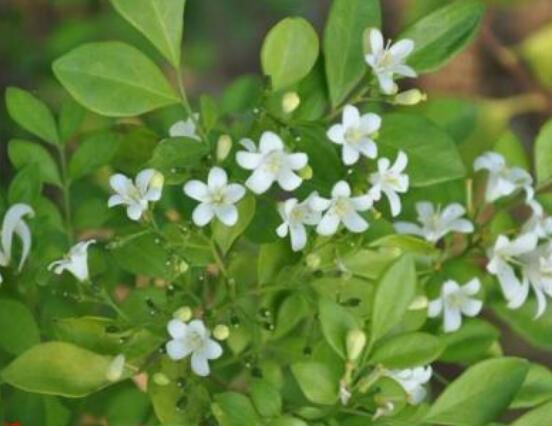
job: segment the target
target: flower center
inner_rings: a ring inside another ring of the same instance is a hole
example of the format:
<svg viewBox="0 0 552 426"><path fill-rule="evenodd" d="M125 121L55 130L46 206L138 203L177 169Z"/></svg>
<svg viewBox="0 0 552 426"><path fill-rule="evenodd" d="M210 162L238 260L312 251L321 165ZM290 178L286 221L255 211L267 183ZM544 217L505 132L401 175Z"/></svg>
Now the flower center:
<svg viewBox="0 0 552 426"><path fill-rule="evenodd" d="M282 168L283 164L283 160L282 153L278 151L274 151L276 152L269 153L265 160L264 166L267 171L272 174L278 174Z"/></svg>
<svg viewBox="0 0 552 426"><path fill-rule="evenodd" d="M350 128L346 131L345 135L345 139L351 144L355 145L359 143L363 137L364 135L360 130L359 128L355 127L354 128Z"/></svg>
<svg viewBox="0 0 552 426"><path fill-rule="evenodd" d="M337 216L342 217L346 216L350 210L350 200L347 198L341 197L336 199L334 206L334 211Z"/></svg>
<svg viewBox="0 0 552 426"><path fill-rule="evenodd" d="M225 194L223 190L223 188L217 188L211 192L211 200L212 204L223 204L225 199Z"/></svg>
<svg viewBox="0 0 552 426"><path fill-rule="evenodd" d="M295 223L302 223L305 216L305 211L301 208L295 208L291 211L290 216L290 222Z"/></svg>
<svg viewBox="0 0 552 426"><path fill-rule="evenodd" d="M198 333L194 331L191 331L187 336L187 342L188 346L192 348L193 351L197 351L201 348L203 344L203 340L202 336Z"/></svg>
<svg viewBox="0 0 552 426"><path fill-rule="evenodd" d="M446 298L447 304L451 307L457 308L459 309L464 305L465 301L465 296L462 292L458 291L448 295Z"/></svg>

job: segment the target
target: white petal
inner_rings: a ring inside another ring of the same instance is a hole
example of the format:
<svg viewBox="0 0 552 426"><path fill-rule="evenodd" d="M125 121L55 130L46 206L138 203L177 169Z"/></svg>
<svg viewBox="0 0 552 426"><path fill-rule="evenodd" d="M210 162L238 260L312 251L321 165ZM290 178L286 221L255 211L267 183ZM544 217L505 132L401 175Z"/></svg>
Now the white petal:
<svg viewBox="0 0 552 426"><path fill-rule="evenodd" d="M381 127L382 119L379 115L372 113L368 113L363 115L360 119L360 128L364 134L372 134L378 131Z"/></svg>
<svg viewBox="0 0 552 426"><path fill-rule="evenodd" d="M428 317L433 318L439 316L443 308L443 304L440 298L432 301L428 304Z"/></svg>
<svg viewBox="0 0 552 426"><path fill-rule="evenodd" d="M434 215L434 208L432 203L428 202L420 202L416 203L416 210L418 214L418 216L420 220L432 218L430 217Z"/></svg>
<svg viewBox="0 0 552 426"><path fill-rule="evenodd" d="M346 129L353 128L358 126L360 122L360 114L359 109L352 105L346 105L343 110L342 119L343 125Z"/></svg>
<svg viewBox="0 0 552 426"><path fill-rule="evenodd" d="M138 173L136 177L136 186L141 194L145 194L152 179L155 174L156 173L154 169L145 169Z"/></svg>
<svg viewBox="0 0 552 426"><path fill-rule="evenodd" d="M288 234L289 227L287 223L281 223L276 230L277 235L281 238L285 238Z"/></svg>
<svg viewBox="0 0 552 426"><path fill-rule="evenodd" d="M370 31L370 35L369 37L370 41L370 45L372 53L377 53L384 49L384 41L382 33L377 29L373 27Z"/></svg>
<svg viewBox="0 0 552 426"><path fill-rule="evenodd" d="M246 181L246 186L252 191L257 194L261 194L267 191L271 186L274 181L274 176L267 172L262 169L256 169L252 174Z"/></svg>
<svg viewBox="0 0 552 426"><path fill-rule="evenodd" d="M374 159L376 158L378 153L378 149L376 143L370 139L362 139L357 146L358 151L359 151L365 156L369 158Z"/></svg>
<svg viewBox="0 0 552 426"><path fill-rule="evenodd" d="M213 167L210 171L208 177L208 184L209 188L218 188L222 187L226 185L228 181L226 172L222 168L218 167Z"/></svg>
<svg viewBox="0 0 552 426"><path fill-rule="evenodd" d="M400 221L402 222L397 222L393 225L396 231L401 234L409 234L421 236L425 235L421 227L416 224L408 222L404 222Z"/></svg>
<svg viewBox="0 0 552 426"><path fill-rule="evenodd" d="M477 171L485 169L491 171L496 172L500 170L505 167L505 160L503 156L495 152L486 152L477 158L474 162L474 170Z"/></svg>
<svg viewBox="0 0 552 426"><path fill-rule="evenodd" d="M446 333L453 332L460 328L462 319L460 311L458 309L449 307L445 307L444 312L444 321L443 328Z"/></svg>
<svg viewBox="0 0 552 426"><path fill-rule="evenodd" d="M381 89L384 94L390 95L395 94L398 90L398 88L390 74L378 74L377 76L380 86Z"/></svg>
<svg viewBox="0 0 552 426"><path fill-rule="evenodd" d="M373 206L373 199L371 195L367 194L365 195L351 198L351 202L354 207L355 210L360 211L365 211L369 209Z"/></svg>
<svg viewBox="0 0 552 426"><path fill-rule="evenodd" d="M318 225L316 229L318 234L326 236L330 236L336 233L339 225L340 224L340 220L338 216L330 212L325 214Z"/></svg>
<svg viewBox="0 0 552 426"><path fill-rule="evenodd" d="M224 195L225 202L232 204L236 203L237 202L243 198L246 192L245 188L242 185L238 184L229 184L226 188Z"/></svg>
<svg viewBox="0 0 552 426"><path fill-rule="evenodd" d="M482 309L483 305L483 301L476 299L469 299L462 305L461 310L463 314L470 317L474 317L478 315Z"/></svg>
<svg viewBox="0 0 552 426"><path fill-rule="evenodd" d="M212 206L206 203L200 203L194 210L192 215L192 219L195 224L200 227L204 226L210 222L213 218L215 213Z"/></svg>
<svg viewBox="0 0 552 426"><path fill-rule="evenodd" d="M133 203L128 205L127 210L127 215L131 220L136 221L140 219L144 212L146 208L141 204L139 203Z"/></svg>
<svg viewBox="0 0 552 426"><path fill-rule="evenodd" d="M327 131L327 135L328 139L334 143L342 145L345 141L345 128L340 124L336 124L332 126L331 126L329 130Z"/></svg>
<svg viewBox="0 0 552 426"><path fill-rule="evenodd" d="M177 319L173 319L168 322L167 326L167 330L170 336L174 339L181 339L185 337L186 335L187 325L183 322Z"/></svg>
<svg viewBox="0 0 552 426"><path fill-rule="evenodd" d="M394 56L402 59L409 55L413 51L414 47L414 42L409 39L403 39L394 44L390 49L390 53Z"/></svg>
<svg viewBox="0 0 552 426"><path fill-rule="evenodd" d="M183 340L171 340L166 344L166 348L167 354L171 359L176 361L184 358L192 352L190 347L185 344Z"/></svg>
<svg viewBox="0 0 552 426"><path fill-rule="evenodd" d="M239 166L247 170L253 170L257 168L261 163L263 155L255 152L239 151L236 155L236 160Z"/></svg>
<svg viewBox="0 0 552 426"><path fill-rule="evenodd" d="M205 345L204 352L206 358L211 360L220 358L223 354L223 350L220 344L215 341L211 339L208 339Z"/></svg>
<svg viewBox="0 0 552 426"><path fill-rule="evenodd" d="M404 77L413 78L417 77L417 73L412 67L402 64L398 65L394 68L394 72L399 75Z"/></svg>
<svg viewBox="0 0 552 426"><path fill-rule="evenodd" d="M402 151L399 151L396 159L394 164L391 169L397 173L399 173L403 172L406 168L408 164L408 157L406 153Z"/></svg>
<svg viewBox="0 0 552 426"><path fill-rule="evenodd" d="M282 139L275 132L267 131L262 134L260 141L260 150L264 155L272 151L278 151L284 149L284 145Z"/></svg>
<svg viewBox="0 0 552 426"><path fill-rule="evenodd" d="M308 204L311 209L317 212L321 212L327 210L330 206L332 201L319 196L318 193L314 193L309 196L308 200Z"/></svg>
<svg viewBox="0 0 552 426"><path fill-rule="evenodd" d="M115 174L110 177L110 187L118 193L122 195L128 194L134 187L134 185L130 179L124 175L120 174Z"/></svg>
<svg viewBox="0 0 552 426"><path fill-rule="evenodd" d="M110 197L108 200L108 207L112 207L121 205L126 203L125 202L121 195L116 194L111 196Z"/></svg>
<svg viewBox="0 0 552 426"><path fill-rule="evenodd" d="M214 211L217 218L225 225L230 227L235 225L238 220L238 210L234 205L230 204L223 205L219 205L214 207Z"/></svg>
<svg viewBox="0 0 552 426"><path fill-rule="evenodd" d="M332 190L332 196L333 198L344 197L350 197L351 195L351 190L349 184L345 181L338 181L334 186Z"/></svg>
<svg viewBox="0 0 552 426"><path fill-rule="evenodd" d="M512 241L509 252L512 255L519 255L534 250L538 242L538 237L534 234L524 234Z"/></svg>
<svg viewBox="0 0 552 426"><path fill-rule="evenodd" d="M247 151L252 152L256 152L257 150L257 148L253 140L246 138L239 140L239 144L245 148L246 148Z"/></svg>
<svg viewBox="0 0 552 426"><path fill-rule="evenodd" d="M348 144L344 144L342 148L342 160L345 165L352 165L356 163L359 159L360 158L360 154L358 150L352 147Z"/></svg>
<svg viewBox="0 0 552 426"><path fill-rule="evenodd" d="M367 230L369 226L367 222L356 212L353 211L343 217L342 220L346 228L350 231L355 233L359 233L363 232Z"/></svg>
<svg viewBox="0 0 552 426"><path fill-rule="evenodd" d="M465 214L466 211L464 207L457 203L454 203L449 205L442 211L441 216L443 220L449 222L449 221L453 221L461 217Z"/></svg>
<svg viewBox="0 0 552 426"><path fill-rule="evenodd" d="M18 267L18 271L21 271L24 264L26 260L29 255L31 247L31 233L30 229L26 223L21 220L17 224L14 231L21 239L21 256L20 261Z"/></svg>
<svg viewBox="0 0 552 426"><path fill-rule="evenodd" d="M206 184L198 180L191 180L186 183L183 188L184 193L189 197L193 199L198 201L203 202L207 201L209 197L209 189Z"/></svg>
<svg viewBox="0 0 552 426"><path fill-rule="evenodd" d="M387 197L389 201L392 216L395 217L399 215L401 211L401 202L399 196L393 191L384 191L384 192Z"/></svg>
<svg viewBox="0 0 552 426"><path fill-rule="evenodd" d="M474 231L474 227L472 223L468 220L466 219L458 219L449 224L449 230L454 231L462 233L471 233Z"/></svg>
<svg viewBox="0 0 552 426"><path fill-rule="evenodd" d="M544 294L540 288L536 286L533 286L533 287L537 301L537 311L535 315L535 319L539 318L545 312L547 304L546 298Z"/></svg>
<svg viewBox="0 0 552 426"><path fill-rule="evenodd" d="M302 179L297 175L288 169L283 169L279 174L277 178L279 184L281 188L287 191L292 191L298 188L302 184Z"/></svg>
<svg viewBox="0 0 552 426"><path fill-rule="evenodd" d="M306 246L307 240L307 236L305 227L301 224L291 227L290 228L290 233L292 249L293 251L297 251L302 250Z"/></svg>
<svg viewBox="0 0 552 426"><path fill-rule="evenodd" d="M193 353L191 359L191 366L194 373L200 376L204 377L209 375L210 371L207 359L206 357L202 355L197 353Z"/></svg>
<svg viewBox="0 0 552 426"><path fill-rule="evenodd" d="M306 154L302 153L294 153L286 156L286 161L287 161L290 168L294 170L298 170L302 169L307 166L308 162L308 157Z"/></svg>
<svg viewBox="0 0 552 426"><path fill-rule="evenodd" d="M474 295L478 293L481 287L481 284L479 279L478 278L474 278L467 283L463 286L462 285L462 289L466 295Z"/></svg>
<svg viewBox="0 0 552 426"><path fill-rule="evenodd" d="M11 254L13 241L13 237L15 230L19 223L23 220L24 216L34 217L34 210L28 204L19 203L10 207L6 213L3 220L1 232L1 241L5 262L9 263L11 259ZM30 244L29 240L28 244Z"/></svg>

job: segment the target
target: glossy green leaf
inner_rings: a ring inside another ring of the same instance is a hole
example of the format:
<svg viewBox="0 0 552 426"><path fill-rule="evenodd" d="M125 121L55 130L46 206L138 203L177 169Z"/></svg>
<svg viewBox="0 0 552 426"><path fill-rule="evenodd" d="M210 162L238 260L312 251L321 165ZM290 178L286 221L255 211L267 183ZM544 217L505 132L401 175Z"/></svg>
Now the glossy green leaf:
<svg viewBox="0 0 552 426"><path fill-rule="evenodd" d="M0 328L2 331L0 334L0 348L4 351L12 355L18 355L41 341L38 327L32 314L28 308L23 304L15 300L7 299L0 299Z"/></svg>
<svg viewBox="0 0 552 426"><path fill-rule="evenodd" d="M496 327L484 320L475 317L464 322L459 330L453 333L446 333L441 338L446 346L445 350L439 359L445 362L458 363L472 363L483 359L489 356L491 351L492 345L496 343L500 335L499 331Z"/></svg>
<svg viewBox="0 0 552 426"><path fill-rule="evenodd" d="M295 293L288 296L280 305L276 318L276 327L271 336L276 339L283 336L296 327L306 316L309 312L309 308L308 303L304 296L300 294Z"/></svg>
<svg viewBox="0 0 552 426"><path fill-rule="evenodd" d="M70 98L62 103L59 115L59 130L61 142L66 143L78 132L86 116L86 111L82 106L72 99Z"/></svg>
<svg viewBox="0 0 552 426"><path fill-rule="evenodd" d="M547 367L537 364L531 364L528 373L511 406L514 408L523 408L534 407L545 402L552 400L552 371Z"/></svg>
<svg viewBox="0 0 552 426"><path fill-rule="evenodd" d="M444 349L444 345L439 338L427 333L415 332L413 333L407 333L391 337L376 344L370 358L370 362L374 364L381 364L388 368L397 369L403 369L416 367L422 365L426 365L437 359Z"/></svg>
<svg viewBox="0 0 552 426"><path fill-rule="evenodd" d="M284 18L270 30L264 41L261 52L261 61L264 74L271 78L273 90L278 91L295 83L306 77L315 64L319 53L319 43L317 34L310 24L301 17Z"/></svg>
<svg viewBox="0 0 552 426"><path fill-rule="evenodd" d="M511 423L511 426L543 426L547 424L552 418L552 401L529 412L518 418L515 422Z"/></svg>
<svg viewBox="0 0 552 426"><path fill-rule="evenodd" d="M43 140L50 143L55 144L59 143L59 137L54 116L46 104L28 92L24 90L14 87L9 87L6 91L6 102L7 110L11 118L20 126L24 129Z"/></svg>
<svg viewBox="0 0 552 426"><path fill-rule="evenodd" d="M100 167L109 164L114 157L119 147L120 139L117 134L110 132L100 132L88 136L82 139L78 147L71 157L69 163L69 174L71 178L75 180L83 177L93 172Z"/></svg>
<svg viewBox="0 0 552 426"><path fill-rule="evenodd" d="M108 367L112 361L112 357L105 357L68 343L58 342L49 342L36 345L22 354L4 369L2 373L2 379L7 383L17 388L30 392L52 395L58 395L68 397L82 397L100 389L108 384L106 374Z"/></svg>
<svg viewBox="0 0 552 426"><path fill-rule="evenodd" d="M418 115L399 113L392 113L384 116L380 136L377 142L382 150L382 154L394 160L398 150L403 150L408 156L409 163L406 170L410 177L410 184L415 187L423 187L464 177L466 172L458 150L454 141L450 136L427 119Z"/></svg>
<svg viewBox="0 0 552 426"><path fill-rule="evenodd" d="M280 240L271 244L264 244L260 246L259 256L257 268L258 270L258 279L260 284L265 284L269 283L277 277L282 268L294 262L295 256L290 247L289 243L284 240Z"/></svg>
<svg viewBox="0 0 552 426"><path fill-rule="evenodd" d="M347 309L333 301L328 299L322 298L319 302L319 315L320 323L325 339L334 350L344 359L347 357L346 348L346 339L349 331L360 328L355 318Z"/></svg>
<svg viewBox="0 0 552 426"><path fill-rule="evenodd" d="M18 169L22 168L30 164L38 170L41 178L45 183L49 183L54 185L61 186L61 180L58 167L51 154L44 147L37 143L18 139L14 139L9 142L8 147L8 155L12 164Z"/></svg>
<svg viewBox="0 0 552 426"><path fill-rule="evenodd" d="M334 0L332 4L325 30L323 42L325 64L327 79L331 102L334 107L342 103L367 72L367 66L365 62L362 43L363 33L367 28L374 27L379 28L381 23L381 14L379 0Z"/></svg>
<svg viewBox="0 0 552 426"><path fill-rule="evenodd" d="M550 120L542 127L536 140L534 148L535 168L538 183L542 184L552 179L552 120Z"/></svg>
<svg viewBox="0 0 552 426"><path fill-rule="evenodd" d="M114 117L126 117L139 115L162 107L177 103L179 99L157 66L148 58L136 48L121 42L102 42L82 45L56 60L53 65L54 74L62 84L76 100L87 108L99 114Z"/></svg>
<svg viewBox="0 0 552 426"><path fill-rule="evenodd" d="M420 19L400 35L397 39L403 39L407 38L413 40L415 44L415 48L407 62L419 72L432 71L446 64L451 58L462 50L475 36L484 14L484 6L477 0L457 0Z"/></svg>
<svg viewBox="0 0 552 426"><path fill-rule="evenodd" d="M471 367L458 378L450 384L434 403L425 419L428 422L436 424L467 426L482 426L493 420L505 410L513 399L521 386L528 371L529 365L525 360L514 358L505 357L481 362Z"/></svg>
<svg viewBox="0 0 552 426"><path fill-rule="evenodd" d="M246 195L237 205L239 217L237 224L231 227L226 226L217 220L212 226L214 238L223 253L227 253L233 244L242 234L251 222L252 219L255 213L255 198L250 195Z"/></svg>
<svg viewBox="0 0 552 426"><path fill-rule="evenodd" d="M121 15L150 41L163 55L173 66L178 67L180 63L181 49L180 45L183 31L184 11L186 0L110 0L117 11Z"/></svg>
<svg viewBox="0 0 552 426"><path fill-rule="evenodd" d="M373 303L371 330L371 339L373 343L386 334L401 321L415 295L416 289L416 271L413 259L410 255L404 255L387 269L379 281L374 298Z"/></svg>
<svg viewBox="0 0 552 426"><path fill-rule="evenodd" d="M266 380L260 379L254 379L250 387L250 392L252 401L259 414L264 417L275 417L281 414L282 406L282 398L277 388Z"/></svg>
<svg viewBox="0 0 552 426"><path fill-rule="evenodd" d="M317 404L328 405L332 405L337 401L338 393L338 383L339 379L328 365L320 362L302 362L291 365L291 370L302 391L309 400Z"/></svg>
<svg viewBox="0 0 552 426"><path fill-rule="evenodd" d="M257 426L259 421L258 416L250 400L245 396L235 392L227 392L215 395L214 402L212 409L214 415L221 426Z"/></svg>
<svg viewBox="0 0 552 426"><path fill-rule="evenodd" d="M163 247L158 237L151 234L146 235L133 239L131 242L113 250L114 259L118 263L120 267L131 273L153 277L162 277L169 278L171 272L167 265L170 257L168 252Z"/></svg>

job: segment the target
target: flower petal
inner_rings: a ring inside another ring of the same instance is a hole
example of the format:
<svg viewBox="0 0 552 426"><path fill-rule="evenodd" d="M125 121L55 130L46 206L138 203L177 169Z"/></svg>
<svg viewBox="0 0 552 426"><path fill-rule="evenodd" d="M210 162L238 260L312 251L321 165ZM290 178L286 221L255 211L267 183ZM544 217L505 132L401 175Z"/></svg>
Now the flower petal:
<svg viewBox="0 0 552 426"><path fill-rule="evenodd" d="M333 198L344 197L350 197L351 195L351 190L349 185L347 182L342 180L342 181L337 182L334 186L332 190L332 196Z"/></svg>
<svg viewBox="0 0 552 426"><path fill-rule="evenodd" d="M177 361L182 359L189 355L192 351L191 348L186 345L183 340L171 340L166 344L166 348L167 354L171 359Z"/></svg>
<svg viewBox="0 0 552 426"><path fill-rule="evenodd" d="M192 219L194 223L198 226L202 227L208 224L213 218L215 214L213 208L210 204L204 203L200 203L194 210L192 215Z"/></svg>
<svg viewBox="0 0 552 426"><path fill-rule="evenodd" d="M400 59L403 59L409 55L413 51L414 47L414 41L410 39L404 39L395 43L389 50L392 56L396 57Z"/></svg>
<svg viewBox="0 0 552 426"><path fill-rule="evenodd" d="M476 299L469 299L462 305L461 310L463 314L470 317L474 317L478 315L482 309L483 305L483 301Z"/></svg>
<svg viewBox="0 0 552 426"><path fill-rule="evenodd" d="M219 188L223 187L227 184L228 180L226 171L219 167L212 167L209 173L207 183L209 188Z"/></svg>
<svg viewBox="0 0 552 426"><path fill-rule="evenodd" d="M322 218L316 229L318 234L326 236L330 236L336 233L339 225L340 221L339 217L331 212L327 212Z"/></svg>
<svg viewBox="0 0 552 426"><path fill-rule="evenodd" d="M150 168L151 169L145 169L138 173L135 180L136 184L136 186L138 189L140 194L145 194L148 190L148 188L152 179L156 172L155 170Z"/></svg>
<svg viewBox="0 0 552 426"><path fill-rule="evenodd" d="M226 203L234 204L240 200L245 196L246 191L244 187L240 184L229 184L226 188L224 192L224 198Z"/></svg>
<svg viewBox="0 0 552 426"><path fill-rule="evenodd" d="M342 148L342 160L344 164L345 165L349 166L354 164L359 160L360 156L360 154L358 150L354 148L349 144L344 144Z"/></svg>
<svg viewBox="0 0 552 426"><path fill-rule="evenodd" d="M342 145L345 141L345 129L343 125L339 124L334 124L336 125L331 126L329 130L327 131L327 135L328 139L334 143Z"/></svg>
<svg viewBox="0 0 552 426"><path fill-rule="evenodd" d="M282 140L279 135L273 132L269 131L265 131L262 135L260 141L260 149L261 153L266 154L273 151L279 151L284 149L284 145Z"/></svg>
<svg viewBox="0 0 552 426"><path fill-rule="evenodd" d="M294 170L299 170L307 166L308 162L308 158L307 154L303 153L295 153L287 155L286 159L290 168Z"/></svg>
<svg viewBox="0 0 552 426"><path fill-rule="evenodd" d="M198 180L192 180L185 183L183 189L184 193L189 197L195 200L202 202L207 202L209 195L209 189L206 184Z"/></svg>
<svg viewBox="0 0 552 426"><path fill-rule="evenodd" d="M253 170L257 168L261 163L263 155L255 152L239 151L236 155L236 160L239 166L247 170Z"/></svg>
<svg viewBox="0 0 552 426"><path fill-rule="evenodd" d="M372 53L377 53L383 50L384 46L384 41L382 33L376 28L371 28L370 31L369 38L370 42L370 46Z"/></svg>
<svg viewBox="0 0 552 426"><path fill-rule="evenodd" d="M298 188L302 183L302 179L292 171L289 169L283 169L279 174L277 178L278 183L282 189L288 191L292 191Z"/></svg>
<svg viewBox="0 0 552 426"><path fill-rule="evenodd" d="M223 350L220 344L215 341L211 339L208 339L205 345L204 352L206 358L211 360L213 359L217 359L221 357L223 353Z"/></svg>
<svg viewBox="0 0 552 426"><path fill-rule="evenodd" d="M252 191L257 194L261 194L267 191L272 185L274 181L274 175L260 168L255 170L247 180L245 184Z"/></svg>
<svg viewBox="0 0 552 426"><path fill-rule="evenodd" d="M360 114L359 109L352 105L346 105L343 110L342 117L342 123L345 128L346 129L358 127L360 123Z"/></svg>
<svg viewBox="0 0 552 426"><path fill-rule="evenodd" d="M290 227L290 234L292 250L295 251L299 251L303 249L306 245L307 241L307 235L306 230L304 225L300 224Z"/></svg>
<svg viewBox="0 0 552 426"><path fill-rule="evenodd" d="M443 328L446 333L457 331L461 326L462 319L460 310L456 308L452 308L449 306L445 306L443 318L444 318Z"/></svg>
<svg viewBox="0 0 552 426"><path fill-rule="evenodd" d="M129 178L124 175L120 174L116 174L111 176L109 181L111 186L113 190L120 194L124 196L128 194L134 187L133 182Z"/></svg>
<svg viewBox="0 0 552 426"><path fill-rule="evenodd" d="M346 215L342 219L344 225L348 230L355 233L359 233L363 232L367 230L369 226L365 219L356 212L352 211Z"/></svg>
<svg viewBox="0 0 552 426"><path fill-rule="evenodd" d="M225 225L230 227L235 225L238 220L238 210L234 205L230 204L221 204L223 205L218 205L214 207L214 211L217 218Z"/></svg>
<svg viewBox="0 0 552 426"><path fill-rule="evenodd" d="M191 358L191 363L192 371L196 374L203 377L208 376L210 372L210 370L207 358L204 355L194 352Z"/></svg>
<svg viewBox="0 0 552 426"><path fill-rule="evenodd" d="M174 339L181 339L185 337L186 335L187 325L182 321L177 319L173 319L168 322L167 326L167 330L170 336Z"/></svg>

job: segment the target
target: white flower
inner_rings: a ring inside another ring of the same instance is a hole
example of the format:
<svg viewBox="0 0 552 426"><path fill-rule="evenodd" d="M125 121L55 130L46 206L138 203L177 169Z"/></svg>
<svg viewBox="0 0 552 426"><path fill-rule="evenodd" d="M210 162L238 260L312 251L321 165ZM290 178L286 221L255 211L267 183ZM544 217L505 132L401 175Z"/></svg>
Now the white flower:
<svg viewBox="0 0 552 426"><path fill-rule="evenodd" d="M536 234L539 238L543 239L552 237L552 217L546 215L543 208L541 204L534 199L531 199L527 204L531 207L532 211L532 215L527 222L523 225L522 230L523 233L532 233Z"/></svg>
<svg viewBox="0 0 552 426"><path fill-rule="evenodd" d="M320 212L314 211L311 206L311 202L318 195L314 192L304 201L300 203L295 198L289 199L279 205L279 212L283 222L276 230L278 237L285 238L289 234L293 251L298 251L303 249L307 242L307 233L305 225L316 225L320 222L321 218Z"/></svg>
<svg viewBox="0 0 552 426"><path fill-rule="evenodd" d="M315 195L311 201L311 207L316 211L325 212L321 220L316 229L320 235L329 236L336 233L341 222L350 232L359 233L366 231L369 226L365 219L359 213L367 210L372 207L373 201L369 195L365 195L354 197L351 196L351 189L348 183L344 181L337 182L332 190L332 199L328 200Z"/></svg>
<svg viewBox="0 0 552 426"><path fill-rule="evenodd" d="M199 120L200 117L198 113L193 114L193 119L189 116L187 120L178 121L173 124L169 130L169 135L172 137L185 137L201 141L201 139L197 132L196 124Z"/></svg>
<svg viewBox="0 0 552 426"><path fill-rule="evenodd" d="M342 160L345 165L351 165L356 163L362 155L373 159L377 157L378 150L376 144L373 140L381 126L381 117L372 113L368 113L361 116L359 110L355 107L351 105L346 105L343 111L342 118L342 124L336 124L330 127L327 133L327 137L334 143L342 146Z"/></svg>
<svg viewBox="0 0 552 426"><path fill-rule="evenodd" d="M489 174L486 190L485 198L487 202L491 203L498 199L512 194L519 189L523 189L526 191L528 200L533 199L534 191L531 186L533 182L531 175L523 169L516 167L508 167L503 156L495 152L486 152L474 161L474 171L488 170Z"/></svg>
<svg viewBox="0 0 552 426"><path fill-rule="evenodd" d="M12 257L12 250L14 235L18 236L22 242L21 257L18 266L20 272L29 254L31 247L31 234L30 229L24 220L25 216L34 217L34 211L29 205L20 203L12 205L7 211L3 220L0 236L0 266L7 266L11 263ZM0 274L0 284L2 281L2 277Z"/></svg>
<svg viewBox="0 0 552 426"><path fill-rule="evenodd" d="M85 241L82 241L73 246L68 253L63 259L53 262L48 266L48 270L53 270L54 274L61 275L66 270L70 272L78 281L85 282L89 280L88 259L88 247L96 242L95 240L89 240Z"/></svg>
<svg viewBox="0 0 552 426"><path fill-rule="evenodd" d="M546 296L552 297L552 247L551 243L547 243L538 247L530 253L520 255L520 260L522 264L522 273L523 277L522 284L522 290L518 294L518 299L516 304L522 305L528 296L530 286L534 290L537 302L537 310L534 318L540 317L546 309L547 303Z"/></svg>
<svg viewBox="0 0 552 426"><path fill-rule="evenodd" d="M426 396L427 392L424 386L431 379L432 373L431 365L426 367L418 367L410 369L400 370L391 370L386 372L385 375L398 382L407 394L408 398L410 404L415 405L421 403Z"/></svg>
<svg viewBox="0 0 552 426"><path fill-rule="evenodd" d="M302 184L302 179L294 172L305 168L308 162L308 156L304 153L287 153L282 140L278 135L269 131L262 133L258 151L252 141L248 139L241 141L242 146L246 146L247 151L239 151L236 156L237 163L243 168L249 170L253 170L253 172L246 182L246 186L257 194L261 194L267 191L271 187L274 182L278 182L281 188L287 191L292 191L298 188Z"/></svg>
<svg viewBox="0 0 552 426"><path fill-rule="evenodd" d="M416 72L409 66L405 64L407 57L411 54L414 49L414 42L409 39L403 39L392 45L390 41L385 45L382 33L378 29L374 28L369 31L369 42L370 52L365 55L365 61L372 69L379 83L382 92L389 95L397 93L398 88L394 80L394 75L413 78L417 76Z"/></svg>
<svg viewBox="0 0 552 426"><path fill-rule="evenodd" d="M407 174L401 173L406 169L408 162L408 156L402 151L400 151L394 164L390 167L390 161L386 158L380 158L378 161L378 172L371 174L369 181L373 186L370 190L370 194L375 201L380 201L382 193L388 198L391 209L392 216L396 216L400 214L401 208L401 202L398 193L406 193L409 186L409 178Z"/></svg>
<svg viewBox="0 0 552 426"><path fill-rule="evenodd" d="M210 338L210 333L201 320L194 320L187 324L177 319L173 319L168 324L168 331L173 340L169 341L166 346L168 356L174 360L181 360L191 354L191 366L194 373L200 376L207 376L210 372L208 361L216 359L222 356L223 351L221 346L214 340Z"/></svg>
<svg viewBox="0 0 552 426"><path fill-rule="evenodd" d="M493 248L489 250L488 256L490 260L486 267L489 272L497 277L503 294L508 303L508 307L512 309L520 307L524 302L527 296L528 286L526 282L522 283L516 275L514 268L511 264L521 264L519 257L532 251L537 247L538 239L536 234L523 234L511 242L505 235L499 235Z"/></svg>
<svg viewBox="0 0 552 426"><path fill-rule="evenodd" d="M108 201L108 206L112 207L120 205L127 205L127 214L130 219L135 221L139 220L148 208L148 203L157 201L161 198L164 179L162 174L153 169L144 169L136 177L134 182L123 174L116 174L110 177L110 184L116 194L111 196Z"/></svg>
<svg viewBox="0 0 552 426"><path fill-rule="evenodd" d="M450 232L469 233L473 232L474 228L472 223L468 220L462 218L466 212L464 207L457 203L450 204L442 210L435 208L431 202L417 202L416 208L421 226L407 222L398 222L394 224L395 228L399 234L411 234L421 236L430 242L435 243Z"/></svg>
<svg viewBox="0 0 552 426"><path fill-rule="evenodd" d="M479 314L483 305L482 301L471 297L475 295L479 292L481 285L479 279L474 278L461 287L456 281L449 280L444 283L441 289L441 294L439 298L430 302L428 308L428 316L434 318L442 314L444 321L443 328L446 333L457 331L461 326L462 315L473 317Z"/></svg>
<svg viewBox="0 0 552 426"><path fill-rule="evenodd" d="M234 183L228 184L228 179L227 174L221 167L214 167L210 170L206 184L198 180L192 180L187 182L183 188L185 194L201 203L194 210L192 218L195 224L199 226L204 226L210 222L215 217L227 226L232 226L236 224L238 220L238 210L234 204L244 197L246 191L242 185Z"/></svg>

